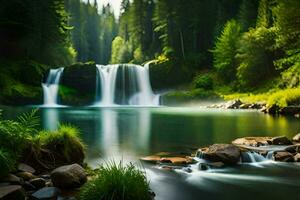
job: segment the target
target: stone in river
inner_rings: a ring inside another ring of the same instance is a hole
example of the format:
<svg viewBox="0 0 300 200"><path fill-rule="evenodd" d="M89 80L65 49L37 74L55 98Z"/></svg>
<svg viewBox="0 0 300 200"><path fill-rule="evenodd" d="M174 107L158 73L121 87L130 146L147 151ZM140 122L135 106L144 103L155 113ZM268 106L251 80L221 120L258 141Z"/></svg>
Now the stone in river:
<svg viewBox="0 0 300 200"><path fill-rule="evenodd" d="M221 162L225 164L233 165L238 163L240 161L241 153L240 149L237 147L231 144L215 144L209 147L210 148L200 150L202 155L202 158L213 162Z"/></svg>
<svg viewBox="0 0 300 200"><path fill-rule="evenodd" d="M286 162L294 162L294 158L293 154L290 153L286 151L276 151L278 152L274 152L273 157L273 158L275 161Z"/></svg>
<svg viewBox="0 0 300 200"><path fill-rule="evenodd" d="M62 166L52 171L51 175L51 179L54 186L56 187L68 189L75 188L77 188L83 185L87 180L87 175L85 172L85 171L80 165L76 164L74 164L70 165Z"/></svg>
<svg viewBox="0 0 300 200"><path fill-rule="evenodd" d="M272 144L272 141L270 141L274 138L270 137L245 137L243 138L239 138L233 141L232 144L237 145L243 145L255 147L264 146Z"/></svg>
<svg viewBox="0 0 300 200"><path fill-rule="evenodd" d="M299 133L293 137L293 141L296 142L300 142L300 133Z"/></svg>
<svg viewBox="0 0 300 200"><path fill-rule="evenodd" d="M272 144L275 145L291 145L292 143L287 137L283 136L278 136L280 137L275 137L271 139Z"/></svg>
<svg viewBox="0 0 300 200"><path fill-rule="evenodd" d="M37 188L39 189L45 187L46 185L46 181L42 178L36 178L34 179L33 179L29 181L30 183L31 184Z"/></svg>
<svg viewBox="0 0 300 200"><path fill-rule="evenodd" d="M154 155L156 156L150 156L144 157L140 159L142 161L151 163L155 164L159 162L161 158L162 157L158 156Z"/></svg>

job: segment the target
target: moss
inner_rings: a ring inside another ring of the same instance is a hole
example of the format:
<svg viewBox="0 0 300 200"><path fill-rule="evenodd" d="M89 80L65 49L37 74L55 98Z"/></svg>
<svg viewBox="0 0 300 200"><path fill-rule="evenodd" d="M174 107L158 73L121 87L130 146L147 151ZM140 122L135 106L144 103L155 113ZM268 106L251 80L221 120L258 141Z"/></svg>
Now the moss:
<svg viewBox="0 0 300 200"><path fill-rule="evenodd" d="M74 163L83 164L85 147L83 143L80 138L80 134L78 129L70 125L60 125L57 131L41 131L37 136L33 138L33 143L31 147L27 152L27 154L35 155L34 159L27 155L27 162L31 162L36 163L41 165L40 167L54 168L60 165L72 164Z"/></svg>
<svg viewBox="0 0 300 200"><path fill-rule="evenodd" d="M124 166L122 162L118 164L111 162L105 166L101 166L97 175L93 179L83 186L80 192L79 196L79 200L100 200L98 199L107 200L134 200L148 200L152 199L149 190L150 192L149 184L147 180L144 172L140 170L132 164Z"/></svg>

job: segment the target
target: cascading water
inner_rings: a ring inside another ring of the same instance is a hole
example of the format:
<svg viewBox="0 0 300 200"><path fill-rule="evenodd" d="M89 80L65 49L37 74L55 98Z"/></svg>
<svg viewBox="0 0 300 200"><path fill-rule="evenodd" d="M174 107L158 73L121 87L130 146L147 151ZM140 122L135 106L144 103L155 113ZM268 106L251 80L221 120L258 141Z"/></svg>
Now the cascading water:
<svg viewBox="0 0 300 200"><path fill-rule="evenodd" d="M44 98L44 102L43 106L48 107L55 107L59 106L58 103L58 92L60 79L62 75L64 68L59 68L57 69L51 69L49 73L45 83L42 83L43 92Z"/></svg>
<svg viewBox="0 0 300 200"><path fill-rule="evenodd" d="M97 65L98 73L97 79L96 94L96 101L95 106L108 106L121 105L144 106L159 106L159 95L155 95L152 90L150 82L149 73L149 66L147 63L143 68L143 66L128 64L122 64L120 65L109 65L105 66L101 65Z"/></svg>

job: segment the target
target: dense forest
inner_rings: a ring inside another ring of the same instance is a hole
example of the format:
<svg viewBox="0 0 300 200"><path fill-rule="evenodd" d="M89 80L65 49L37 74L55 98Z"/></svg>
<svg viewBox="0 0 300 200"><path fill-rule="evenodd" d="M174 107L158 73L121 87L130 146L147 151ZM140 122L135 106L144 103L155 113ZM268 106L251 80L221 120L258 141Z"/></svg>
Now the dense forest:
<svg viewBox="0 0 300 200"><path fill-rule="evenodd" d="M35 86L40 85L40 75L49 68L55 66L64 66L79 62L93 62L102 64L115 63L130 63L141 64L153 60L153 79L158 81L153 84L159 88L168 88L192 82L195 87L211 88L220 85L229 87L234 91L255 89L270 85L282 88L297 87L300 81L300 11L300 1L296 0L191 0L187 1L179 0L122 0L120 15L117 19L110 4L99 7L97 1L65 0L11 0L1 2L0 15L0 56L1 62L0 87L4 93L26 93L24 85Z"/></svg>

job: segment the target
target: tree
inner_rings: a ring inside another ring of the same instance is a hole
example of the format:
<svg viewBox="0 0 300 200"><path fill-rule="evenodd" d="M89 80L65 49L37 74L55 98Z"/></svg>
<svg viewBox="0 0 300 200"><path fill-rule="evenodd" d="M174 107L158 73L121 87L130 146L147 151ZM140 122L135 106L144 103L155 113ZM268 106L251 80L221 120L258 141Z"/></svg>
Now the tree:
<svg viewBox="0 0 300 200"><path fill-rule="evenodd" d="M227 22L221 35L217 40L216 45L213 51L214 62L214 66L217 71L218 72L220 77L227 82L228 82L232 81L236 79L236 72L237 64L235 56L236 56L238 45L238 41L241 35L241 27L239 23L235 20L231 20Z"/></svg>

